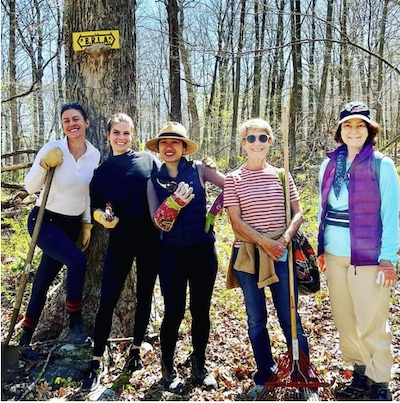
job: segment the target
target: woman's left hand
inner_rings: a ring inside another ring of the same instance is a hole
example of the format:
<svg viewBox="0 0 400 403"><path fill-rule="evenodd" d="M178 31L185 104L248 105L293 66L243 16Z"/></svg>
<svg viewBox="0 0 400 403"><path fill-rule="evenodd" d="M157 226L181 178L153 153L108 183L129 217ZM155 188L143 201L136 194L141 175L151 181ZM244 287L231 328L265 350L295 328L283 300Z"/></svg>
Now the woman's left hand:
<svg viewBox="0 0 400 403"><path fill-rule="evenodd" d="M378 266L378 271L376 279L376 284L381 285L381 288L389 288L395 285L396 283L396 270L394 266L392 266L390 262L387 263L383 261L381 261L379 267Z"/></svg>

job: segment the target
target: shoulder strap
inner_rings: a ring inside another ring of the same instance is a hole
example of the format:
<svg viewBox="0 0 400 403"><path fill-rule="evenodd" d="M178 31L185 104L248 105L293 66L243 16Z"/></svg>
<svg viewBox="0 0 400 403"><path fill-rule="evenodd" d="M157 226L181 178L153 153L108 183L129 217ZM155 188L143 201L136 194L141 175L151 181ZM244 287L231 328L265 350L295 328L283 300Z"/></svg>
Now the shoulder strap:
<svg viewBox="0 0 400 403"><path fill-rule="evenodd" d="M276 171L281 182L284 190L285 192L285 172L283 168L276 168Z"/></svg>
<svg viewBox="0 0 400 403"><path fill-rule="evenodd" d="M376 175L377 175L378 181L380 180L380 171L381 161L384 157L384 154L378 151L374 151L373 156L374 154L374 167Z"/></svg>

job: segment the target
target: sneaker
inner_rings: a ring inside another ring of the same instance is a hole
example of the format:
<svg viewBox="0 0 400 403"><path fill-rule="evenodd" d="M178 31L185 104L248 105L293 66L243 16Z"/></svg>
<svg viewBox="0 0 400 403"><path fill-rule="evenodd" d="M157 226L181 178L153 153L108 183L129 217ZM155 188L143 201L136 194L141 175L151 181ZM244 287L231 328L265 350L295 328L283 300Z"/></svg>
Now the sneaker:
<svg viewBox="0 0 400 403"><path fill-rule="evenodd" d="M255 385L250 391L248 394L249 398L252 398L250 399L255 400L264 390L264 385Z"/></svg>
<svg viewBox="0 0 400 403"><path fill-rule="evenodd" d="M205 368L205 358L200 358L192 355L191 359L192 363L192 368L191 372L194 380L197 384L204 386L208 389L215 389L218 385L216 380L212 374L208 372Z"/></svg>
<svg viewBox="0 0 400 403"><path fill-rule="evenodd" d="M69 333L70 339L73 344L80 345L86 344L90 343L90 339L88 338L87 334L84 329L83 324L82 322L75 322L70 329Z"/></svg>
<svg viewBox="0 0 400 403"><path fill-rule="evenodd" d="M143 368L143 364L142 360L140 356L140 349L132 348L132 346L129 350L129 356L126 362L125 366L125 370L129 371L130 372L134 372L139 370Z"/></svg>
<svg viewBox="0 0 400 403"><path fill-rule="evenodd" d="M91 360L90 365L87 370L83 381L82 388L83 391L94 391L99 386L101 379L104 375L105 372L104 367L102 362L98 360Z"/></svg>
<svg viewBox="0 0 400 403"><path fill-rule="evenodd" d="M370 392L369 396L371 400L380 401L378 400L385 401L392 401L392 395L386 384L374 383L371 384Z"/></svg>
<svg viewBox="0 0 400 403"><path fill-rule="evenodd" d="M371 381L367 376L359 374L356 370L353 373L353 379L350 385L339 391L335 393L337 400L363 400L369 397L370 387Z"/></svg>
<svg viewBox="0 0 400 403"><path fill-rule="evenodd" d="M164 362L162 362L162 382L165 389L173 393L180 394L184 393L184 385L177 373L176 368L172 365L174 364L168 365L164 364Z"/></svg>

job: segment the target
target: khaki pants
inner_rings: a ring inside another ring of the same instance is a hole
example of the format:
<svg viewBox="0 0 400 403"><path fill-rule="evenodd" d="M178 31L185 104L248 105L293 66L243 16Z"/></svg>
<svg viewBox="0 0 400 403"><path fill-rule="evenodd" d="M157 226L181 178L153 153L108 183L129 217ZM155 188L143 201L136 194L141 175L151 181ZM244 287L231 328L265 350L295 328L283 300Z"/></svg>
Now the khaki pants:
<svg viewBox="0 0 400 403"><path fill-rule="evenodd" d="M391 353L391 345L392 337L388 323L390 289L386 288L382 289L380 285L376 285L377 266L356 266L350 265L350 258L325 253L329 293L332 311L332 316L339 333L340 348L342 352L343 359L346 363L362 365L366 367L365 375L375 382L390 382L393 359Z"/></svg>

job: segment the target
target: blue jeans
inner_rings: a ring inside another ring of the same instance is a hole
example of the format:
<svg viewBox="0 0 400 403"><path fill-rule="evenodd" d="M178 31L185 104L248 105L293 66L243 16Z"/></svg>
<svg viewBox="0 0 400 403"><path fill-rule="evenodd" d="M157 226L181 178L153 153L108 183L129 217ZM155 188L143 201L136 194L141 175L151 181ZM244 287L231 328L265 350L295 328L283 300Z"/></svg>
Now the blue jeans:
<svg viewBox="0 0 400 403"><path fill-rule="evenodd" d="M244 295L246 310L248 318L249 335L253 350L254 356L257 366L257 371L254 377L255 384L263 385L269 379L271 374L276 370L276 363L272 355L270 339L267 328L267 313L264 288L258 288L259 255L256 250L255 269L255 274L251 274L235 270L236 275ZM285 336L288 349L292 343L290 320L289 277L287 261L279 261L275 263L275 270L279 278L279 282L275 283L270 286L273 301L281 327ZM296 312L297 337L300 349L308 356L309 352L308 345L298 313ZM236 260L238 248L235 248L233 259L233 265ZM297 284L295 284L296 305L298 299Z"/></svg>
<svg viewBox="0 0 400 403"><path fill-rule="evenodd" d="M62 215L45 210L43 220L37 242L38 247L43 251L42 258L34 278L31 296L28 306L25 320L23 324L26 327L35 328L38 322L46 301L47 293L50 286L63 266L67 266L66 293L66 309L69 314L81 311L83 302L82 298L85 278L87 261L85 255L75 244L78 238L82 225L81 220L81 216L68 216ZM28 230L31 236L34 230L39 209L38 207L34 207L28 218Z"/></svg>

